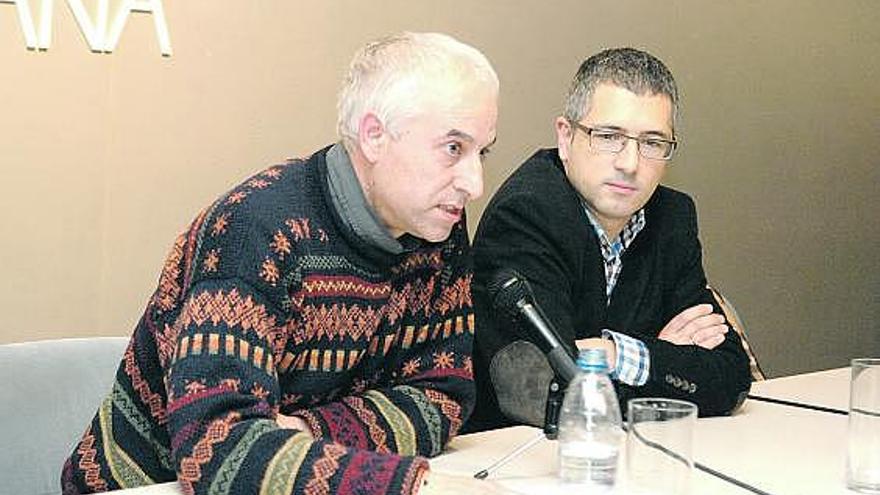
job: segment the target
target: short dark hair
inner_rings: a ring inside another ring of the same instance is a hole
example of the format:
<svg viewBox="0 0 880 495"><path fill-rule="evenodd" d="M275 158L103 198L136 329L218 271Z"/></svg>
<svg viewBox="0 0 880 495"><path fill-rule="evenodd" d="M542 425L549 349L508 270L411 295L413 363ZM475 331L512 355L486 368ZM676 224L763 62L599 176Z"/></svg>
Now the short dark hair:
<svg viewBox="0 0 880 495"><path fill-rule="evenodd" d="M669 97L673 106L672 123L674 128L679 110L679 98L676 83L670 71L662 61L647 52L631 48L611 48L598 53L586 59L579 68L573 80L566 97L563 116L571 121L578 121L587 113L593 93L600 83L609 83L621 87L639 95L657 94Z"/></svg>

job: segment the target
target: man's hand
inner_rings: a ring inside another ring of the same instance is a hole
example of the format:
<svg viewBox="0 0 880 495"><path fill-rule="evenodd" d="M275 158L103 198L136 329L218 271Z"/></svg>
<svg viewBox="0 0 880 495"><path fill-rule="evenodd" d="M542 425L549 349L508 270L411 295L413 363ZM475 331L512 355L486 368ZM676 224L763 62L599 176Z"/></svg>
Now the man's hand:
<svg viewBox="0 0 880 495"><path fill-rule="evenodd" d="M596 348L605 349L606 353L607 362L609 369L614 370L616 363L616 346L613 339L597 338L587 338L574 341L578 350Z"/></svg>
<svg viewBox="0 0 880 495"><path fill-rule="evenodd" d="M493 481L485 480L479 480L472 477L439 473L431 470L427 475L423 485L418 491L418 495L459 495L463 494L474 495L508 495L513 493L505 489Z"/></svg>
<svg viewBox="0 0 880 495"><path fill-rule="evenodd" d="M709 304L699 304L684 310L669 321L659 334L658 338L677 345L694 345L710 350L721 344L725 338L725 334L729 331L729 327L725 324L726 320L722 314L713 313L713 306Z"/></svg>
<svg viewBox="0 0 880 495"><path fill-rule="evenodd" d="M281 428L298 430L307 434L311 437L313 436L307 423L302 419L296 416L287 416L282 414L278 414L276 420L276 421Z"/></svg>

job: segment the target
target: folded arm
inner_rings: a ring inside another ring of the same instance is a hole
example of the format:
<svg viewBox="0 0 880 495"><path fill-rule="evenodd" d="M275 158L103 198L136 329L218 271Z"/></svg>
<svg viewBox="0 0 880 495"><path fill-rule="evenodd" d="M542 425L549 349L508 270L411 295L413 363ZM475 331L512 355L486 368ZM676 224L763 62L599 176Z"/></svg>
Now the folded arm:
<svg viewBox="0 0 880 495"><path fill-rule="evenodd" d="M633 335L641 339L649 349L651 362L649 377L646 383L639 388L622 383L618 389L622 405L629 398L639 396L660 396L687 400L698 404L700 416L728 415L742 402L750 387L748 360L737 332L730 332L722 311L707 288L702 262L702 250L698 239L696 215L693 203L688 199L685 233L677 238L681 251L675 271L667 280L663 303L666 323L658 329L632 329Z"/></svg>

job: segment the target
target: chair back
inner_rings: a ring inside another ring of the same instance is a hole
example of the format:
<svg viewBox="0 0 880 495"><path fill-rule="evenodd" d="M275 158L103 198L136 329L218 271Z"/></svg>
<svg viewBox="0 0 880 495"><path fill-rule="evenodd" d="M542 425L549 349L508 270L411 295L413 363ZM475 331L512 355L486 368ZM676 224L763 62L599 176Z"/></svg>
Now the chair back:
<svg viewBox="0 0 880 495"><path fill-rule="evenodd" d="M727 320L728 325L739 335L744 349L749 359L750 371L753 381L764 381L766 377L748 340L746 334L745 326L734 306L720 291L710 285L709 289L712 293L716 301L721 308Z"/></svg>
<svg viewBox="0 0 880 495"><path fill-rule="evenodd" d="M111 388L121 358L129 339L125 337L95 337L89 338L64 339L0 345L0 438L3 442L0 451L0 493L35 495L57 494L61 492L60 477L63 463L85 430L101 401Z"/></svg>

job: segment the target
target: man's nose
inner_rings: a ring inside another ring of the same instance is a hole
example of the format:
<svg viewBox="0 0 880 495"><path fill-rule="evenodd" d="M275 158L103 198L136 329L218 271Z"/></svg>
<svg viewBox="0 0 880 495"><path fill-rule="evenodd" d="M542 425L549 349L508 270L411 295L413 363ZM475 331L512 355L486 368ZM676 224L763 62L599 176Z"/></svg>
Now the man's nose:
<svg viewBox="0 0 880 495"><path fill-rule="evenodd" d="M483 167L480 154L476 153L469 158L460 163L461 167L455 182L455 188L466 193L468 200L473 200L479 198L483 193Z"/></svg>
<svg viewBox="0 0 880 495"><path fill-rule="evenodd" d="M616 155L614 163L615 168L629 175L633 174L636 170L638 166L640 158L638 141L634 139L627 139L623 149Z"/></svg>

